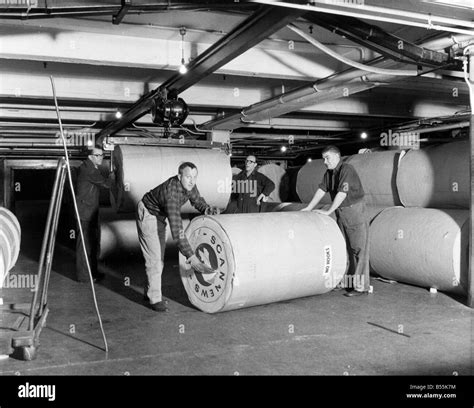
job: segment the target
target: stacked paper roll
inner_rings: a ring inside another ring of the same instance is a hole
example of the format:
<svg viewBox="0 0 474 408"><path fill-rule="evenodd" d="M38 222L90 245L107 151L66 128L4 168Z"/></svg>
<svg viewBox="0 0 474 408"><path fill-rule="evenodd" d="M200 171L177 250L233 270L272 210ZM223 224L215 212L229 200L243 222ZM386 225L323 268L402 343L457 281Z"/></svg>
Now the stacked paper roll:
<svg viewBox="0 0 474 408"><path fill-rule="evenodd" d="M396 182L399 195L404 207L450 208L459 208L469 209L470 199L469 141L460 141L441 145L431 146L418 150L412 150L402 157L399 166Z"/></svg>
<svg viewBox="0 0 474 408"><path fill-rule="evenodd" d="M6 208L0 206L0 288L3 287L4 280L15 265L19 255L21 239L21 230L20 225L15 215Z"/></svg>
<svg viewBox="0 0 474 408"><path fill-rule="evenodd" d="M285 178L286 172L284 168L274 163L269 163L271 164L266 164L259 167L258 171L268 177L275 185L275 187L269 197L270 201L277 202L281 202L285 200L288 188L285 184L288 180Z"/></svg>
<svg viewBox="0 0 474 408"><path fill-rule="evenodd" d="M100 248L99 259L104 259L113 256L127 256L141 254L140 244L138 238L136 222L134 213L117 214L113 209L101 209L100 214ZM172 237L169 226L166 227L166 248L171 248L176 242ZM186 228L189 224L192 217L189 213L182 215L183 221L183 228Z"/></svg>
<svg viewBox="0 0 474 408"><path fill-rule="evenodd" d="M469 211L463 210L456 210L416 208L398 208L386 208L373 220L370 230L370 264L374 271L385 278L421 286L459 294L464 293L467 288L469 228Z"/></svg>
<svg viewBox="0 0 474 408"><path fill-rule="evenodd" d="M198 171L197 186L200 193L210 205L224 209L228 202L231 191L232 175L229 156L220 150L208 149L147 146L117 145L113 153L113 165L115 169L115 185L111 190L111 200L115 209L120 212L134 212L137 204L146 193L165 181L169 178L178 174L178 166L184 162L191 162L197 166ZM195 213L197 212L189 203L182 207L182 213Z"/></svg>

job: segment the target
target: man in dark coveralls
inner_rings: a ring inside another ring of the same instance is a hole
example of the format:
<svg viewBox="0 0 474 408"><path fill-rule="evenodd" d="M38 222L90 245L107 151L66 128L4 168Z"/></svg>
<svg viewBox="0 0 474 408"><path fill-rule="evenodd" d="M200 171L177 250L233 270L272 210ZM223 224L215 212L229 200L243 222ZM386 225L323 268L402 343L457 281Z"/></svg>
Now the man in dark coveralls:
<svg viewBox="0 0 474 408"><path fill-rule="evenodd" d="M327 146L322 153L327 170L319 187L310 203L301 211L311 211L329 190L332 201L329 210L315 210L321 214L328 215L335 211L337 218L338 224L345 237L349 256L349 269L345 278L352 278L352 282L349 286L346 296L356 296L368 293L370 284L369 269L369 227L365 204L363 187L359 177L354 167L342 161L340 150L335 146Z"/></svg>
<svg viewBox="0 0 474 408"><path fill-rule="evenodd" d="M100 281L105 275L97 271L98 258L100 247L99 206L100 187L110 188L112 180L106 177L99 171L99 167L102 163L103 159L103 151L99 148L92 148L89 153L88 159L83 162L79 169L78 177L76 187L76 197L80 220L84 236L84 240L90 267L93 278L95 282ZM85 282L89 281L89 276L79 231L76 235L76 279L80 282Z"/></svg>
<svg viewBox="0 0 474 408"><path fill-rule="evenodd" d="M233 179L234 187L233 192L236 193L236 208L235 213L258 213L261 209L261 203L267 201L268 197L275 188L275 184L268 177L257 171L257 161L255 156L251 155L246 158L245 169Z"/></svg>

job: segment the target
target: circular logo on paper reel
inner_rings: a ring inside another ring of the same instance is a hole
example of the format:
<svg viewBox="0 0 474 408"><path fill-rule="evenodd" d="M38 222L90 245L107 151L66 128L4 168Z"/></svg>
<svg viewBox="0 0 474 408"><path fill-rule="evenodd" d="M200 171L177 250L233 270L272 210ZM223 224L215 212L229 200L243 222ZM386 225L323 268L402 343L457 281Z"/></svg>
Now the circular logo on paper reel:
<svg viewBox="0 0 474 408"><path fill-rule="evenodd" d="M217 271L218 265L217 257L215 251L212 246L206 243L202 243L197 246L195 253L199 260L207 266ZM196 278L202 286L211 286L215 278L216 273L210 274L202 274L196 271L195 270Z"/></svg>
<svg viewBox="0 0 474 408"><path fill-rule="evenodd" d="M207 266L215 270L215 273L207 274L203 274L197 271L189 276L191 288L194 296L202 302L213 302L220 298L225 291L228 273L228 266L227 257L223 243L214 231L206 227L201 227L196 231L192 239L197 244L195 255Z"/></svg>

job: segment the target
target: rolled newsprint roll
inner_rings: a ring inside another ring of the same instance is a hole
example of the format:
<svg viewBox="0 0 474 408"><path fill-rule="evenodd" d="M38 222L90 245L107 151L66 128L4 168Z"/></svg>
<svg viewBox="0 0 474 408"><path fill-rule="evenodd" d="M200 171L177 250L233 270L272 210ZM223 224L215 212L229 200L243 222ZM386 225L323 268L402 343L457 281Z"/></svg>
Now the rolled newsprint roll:
<svg viewBox="0 0 474 408"><path fill-rule="evenodd" d="M357 154L351 156L347 158L346 162L352 165L360 178L365 194L365 200L367 205L378 206L396 206L401 204L397 191L396 178L398 166L400 158L406 152L393 150L393 151L376 152Z"/></svg>
<svg viewBox="0 0 474 408"><path fill-rule="evenodd" d="M458 141L424 148L419 150L410 150L401 159L396 181L397 187L402 204L407 207L450 208L457 208L468 209L470 204L469 141Z"/></svg>
<svg viewBox="0 0 474 408"><path fill-rule="evenodd" d="M307 163L299 170L296 183L296 191L302 203L309 203L318 189L319 185L322 181L327 168L324 164L324 160L318 159ZM331 198L327 192L320 202L320 204L331 204Z"/></svg>
<svg viewBox="0 0 474 408"><path fill-rule="evenodd" d="M372 222L370 229L370 263L373 270L380 276L397 281L453 293L465 293L467 285L468 261L469 211L463 210L455 210L416 208L402 208L398 207L386 209L377 215Z"/></svg>
<svg viewBox="0 0 474 408"><path fill-rule="evenodd" d="M185 232L196 255L205 263L217 272L210 274L203 274L196 272L187 264L184 256L180 255L180 270L183 283L191 303L204 312L213 313L325 293L331 290L342 280L346 267L347 258L345 241L339 228L334 220L329 217L312 212L281 212L276 213L242 214L230 214L214 216L199 216L193 219Z"/></svg>
<svg viewBox="0 0 474 408"><path fill-rule="evenodd" d="M260 166L257 171L266 176L275 184L275 188L269 196L270 201L277 202L282 202L282 196L281 192L287 194L288 187L281 184L287 182L287 179L285 178L286 172L284 168L274 163L271 163Z"/></svg>
<svg viewBox="0 0 474 408"><path fill-rule="evenodd" d="M401 204L398 194L396 180L399 158L405 153L398 151L384 151L358 154L343 158L345 162L352 165L360 178L365 194L366 205L383 206L393 206ZM297 183L297 192L302 202L309 203L316 192L320 184L327 169L322 159L317 160L313 160L302 167L298 174ZM326 204L331 202L328 192L321 201L320 204Z"/></svg>
<svg viewBox="0 0 474 408"><path fill-rule="evenodd" d="M232 188L232 175L229 156L219 149L209 149L147 146L116 145L113 154L113 165L115 169L115 185L111 189L111 201L114 208L119 212L134 212L138 202L142 199L143 195L171 177L178 174L178 166L184 162L193 162L198 168L197 188L208 204L224 209L227 205ZM188 202L182 208L182 213L198 213Z"/></svg>
<svg viewBox="0 0 474 408"><path fill-rule="evenodd" d="M269 202L262 204L262 212L281 212L300 211L308 205L304 203L295 203L291 202L279 203L272 203ZM369 223L381 212L388 207L380 206L367 205L366 207L367 219ZM312 210L329 210L331 204L319 204ZM337 221L336 212L330 214L331 219L332 218Z"/></svg>
<svg viewBox="0 0 474 408"><path fill-rule="evenodd" d="M21 230L20 225L15 215L10 211L4 207L0 207L0 288L2 287L5 279L10 271L15 265L19 255L21 239Z"/></svg>
<svg viewBox="0 0 474 408"><path fill-rule="evenodd" d="M100 246L99 259L101 260L111 256L128 256L141 254L140 244L138 238L135 213L118 214L112 209L100 209ZM167 224L166 233L166 248L172 248L176 241L173 240L169 226ZM183 214L183 228L186 228L190 221L191 215L187 214Z"/></svg>

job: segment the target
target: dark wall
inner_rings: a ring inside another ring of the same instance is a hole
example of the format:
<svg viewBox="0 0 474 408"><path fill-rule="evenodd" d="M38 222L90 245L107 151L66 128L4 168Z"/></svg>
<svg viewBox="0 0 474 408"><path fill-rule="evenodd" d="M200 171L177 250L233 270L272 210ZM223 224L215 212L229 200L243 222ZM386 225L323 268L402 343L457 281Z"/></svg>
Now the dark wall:
<svg viewBox="0 0 474 408"><path fill-rule="evenodd" d="M31 225L21 226L27 228L29 227L43 230L46 223L48 209L52 194L56 173L56 169L14 169L12 175L12 210L15 211L15 207L27 202L36 202L37 206L34 219L25 214L25 218ZM75 248L75 235L77 235L77 228L72 197L67 177L66 176L57 234L57 241L71 248ZM110 206L109 193L107 189L101 189L100 200L100 206L105 207ZM76 186L78 167L71 167L71 174L74 186ZM107 168L105 165L102 171L106 174Z"/></svg>

